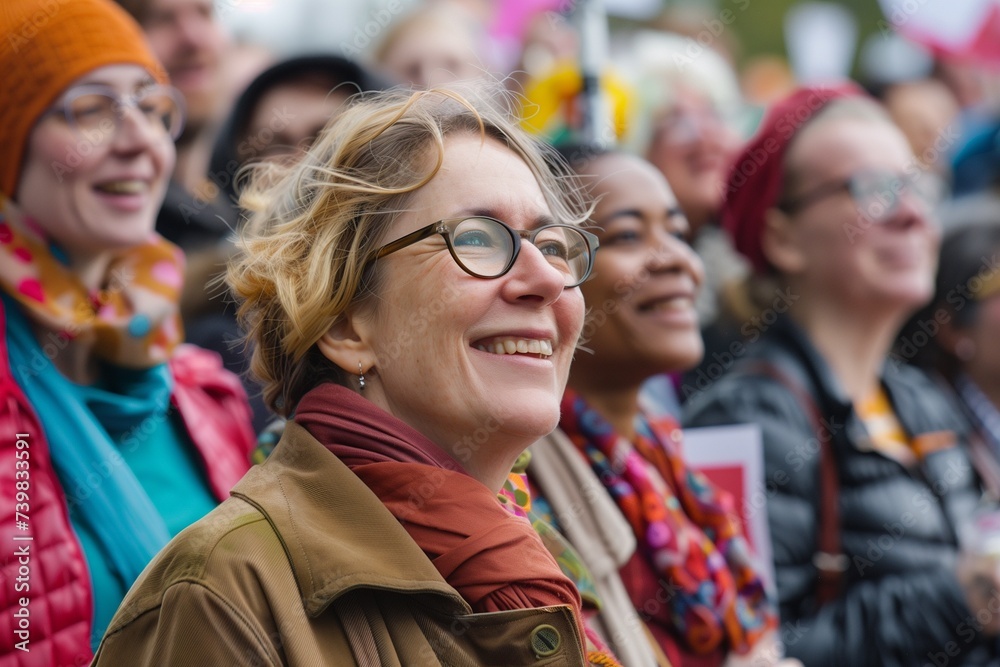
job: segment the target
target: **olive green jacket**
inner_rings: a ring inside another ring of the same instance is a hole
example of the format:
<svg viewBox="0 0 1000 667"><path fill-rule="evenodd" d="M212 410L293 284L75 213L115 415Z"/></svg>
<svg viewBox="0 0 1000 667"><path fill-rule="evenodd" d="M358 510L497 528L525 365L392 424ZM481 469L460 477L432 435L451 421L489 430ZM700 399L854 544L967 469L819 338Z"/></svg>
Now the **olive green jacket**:
<svg viewBox="0 0 1000 667"><path fill-rule="evenodd" d="M475 615L456 590L446 583L423 552L377 498L350 470L298 425L290 422L281 441L266 462L253 468L232 490L231 497L206 517L178 535L143 572L115 615L93 661L97 667L186 665L293 666L346 666L585 665L577 625L569 605Z"/></svg>

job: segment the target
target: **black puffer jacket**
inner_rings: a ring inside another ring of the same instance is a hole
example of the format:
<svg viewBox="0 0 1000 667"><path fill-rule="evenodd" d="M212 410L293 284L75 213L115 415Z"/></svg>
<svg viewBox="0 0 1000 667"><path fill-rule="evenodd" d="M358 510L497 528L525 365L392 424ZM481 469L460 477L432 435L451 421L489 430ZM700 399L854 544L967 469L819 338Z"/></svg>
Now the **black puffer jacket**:
<svg viewBox="0 0 1000 667"><path fill-rule="evenodd" d="M686 426L701 426L753 422L761 425L765 452L767 505L782 622L782 636L790 656L800 658L807 667L908 667L1000 664L992 645L980 633L953 571L960 536L981 499L976 475L961 444L928 454L911 469L871 448L866 429L821 356L789 318L780 319L733 370L701 394L691 397L685 408ZM818 439L800 390L810 393L824 420L838 465L842 551L850 559L839 598L817 608L817 570L812 561L817 548L820 496ZM910 436L953 431L959 444L969 428L951 402L917 369L888 363L881 380L902 425ZM762 371L762 364L780 369L779 378Z"/></svg>

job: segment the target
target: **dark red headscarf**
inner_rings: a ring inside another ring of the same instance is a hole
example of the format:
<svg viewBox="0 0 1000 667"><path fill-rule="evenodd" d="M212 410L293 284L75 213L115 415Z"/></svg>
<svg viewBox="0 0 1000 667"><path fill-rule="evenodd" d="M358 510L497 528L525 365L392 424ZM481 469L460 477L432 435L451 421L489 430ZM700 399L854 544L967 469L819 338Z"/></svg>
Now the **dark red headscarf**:
<svg viewBox="0 0 1000 667"><path fill-rule="evenodd" d="M737 250L749 259L756 273L765 273L769 265L762 252L761 241L766 211L777 204L782 191L785 153L792 140L801 128L832 100L863 95L864 91L852 83L834 87L818 87L800 88L770 108L756 133L740 153L730 171L720 217L722 226L730 235Z"/></svg>

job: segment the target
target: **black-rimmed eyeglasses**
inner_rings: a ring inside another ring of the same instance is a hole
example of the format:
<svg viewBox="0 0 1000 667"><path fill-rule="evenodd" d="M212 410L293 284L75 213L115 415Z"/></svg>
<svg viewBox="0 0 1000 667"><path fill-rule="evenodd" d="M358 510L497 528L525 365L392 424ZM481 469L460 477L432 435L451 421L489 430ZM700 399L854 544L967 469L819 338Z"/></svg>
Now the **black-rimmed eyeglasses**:
<svg viewBox="0 0 1000 667"><path fill-rule="evenodd" d="M135 92L122 94L111 87L99 84L86 84L72 89L46 113L64 116L66 122L75 133L94 144L104 143L119 130L127 109L135 107L152 130L168 135L173 141L179 137L184 125L184 107L182 94L173 86L156 84L144 86Z"/></svg>
<svg viewBox="0 0 1000 667"><path fill-rule="evenodd" d="M443 236L452 257L466 273L479 278L490 279L502 276L510 270L519 255L522 239L534 245L551 265L563 275L565 288L577 287L588 278L593 268L594 253L600 244L596 236L574 226L565 224L550 224L531 230L516 230L500 220L483 216L439 220L385 245L376 252L371 261L385 256L436 234Z"/></svg>

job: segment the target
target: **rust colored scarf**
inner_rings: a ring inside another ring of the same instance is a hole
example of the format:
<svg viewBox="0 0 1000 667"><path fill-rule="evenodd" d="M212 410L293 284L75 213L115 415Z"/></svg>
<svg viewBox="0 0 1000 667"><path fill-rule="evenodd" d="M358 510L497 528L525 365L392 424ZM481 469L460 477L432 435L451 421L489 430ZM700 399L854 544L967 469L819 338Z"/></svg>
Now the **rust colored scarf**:
<svg viewBox="0 0 1000 667"><path fill-rule="evenodd" d="M461 465L423 435L347 388L328 383L309 391L300 402L294 418L356 474L373 491L428 556L444 579L455 588L477 613L561 605L571 605L579 624L582 617L580 595L527 521L503 508L494 492L462 470Z"/></svg>

